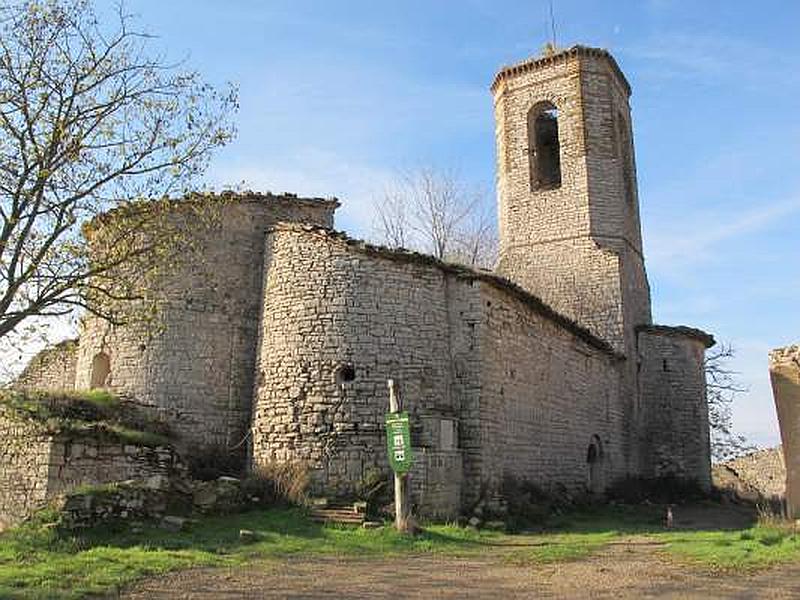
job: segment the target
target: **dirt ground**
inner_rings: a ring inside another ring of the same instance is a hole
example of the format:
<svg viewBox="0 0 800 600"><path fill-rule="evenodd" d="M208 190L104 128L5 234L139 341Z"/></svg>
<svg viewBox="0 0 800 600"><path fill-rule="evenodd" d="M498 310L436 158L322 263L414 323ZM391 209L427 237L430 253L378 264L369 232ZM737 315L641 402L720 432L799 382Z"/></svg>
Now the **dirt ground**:
<svg viewBox="0 0 800 600"><path fill-rule="evenodd" d="M508 598L673 599L781 599L800 598L800 564L790 564L750 574L718 574L693 569L667 559L661 553L662 545L644 536L632 536L611 543L586 559L546 565L520 566L503 559L502 553L461 558L425 555L375 559L350 557L300 558L256 563L231 569L200 569L180 572L142 582L120 596L126 600L183 599L187 600L292 598L297 599L337 598L486 598L501 600ZM722 528L746 526L749 515L732 511L687 511L682 514L681 525L687 529L712 526Z"/></svg>
<svg viewBox="0 0 800 600"><path fill-rule="evenodd" d="M339 559L331 557L251 564L247 568L191 570L144 582L121 596L127 600L176 599L207 600L215 599L334 598L551 598L634 599L645 598L752 599L779 599L800 598L800 565L792 564L749 575L716 575L696 571L659 559L658 546L643 540L631 539L629 543L619 542L584 560L532 567L516 566L486 557L466 558L415 556L387 559Z"/></svg>

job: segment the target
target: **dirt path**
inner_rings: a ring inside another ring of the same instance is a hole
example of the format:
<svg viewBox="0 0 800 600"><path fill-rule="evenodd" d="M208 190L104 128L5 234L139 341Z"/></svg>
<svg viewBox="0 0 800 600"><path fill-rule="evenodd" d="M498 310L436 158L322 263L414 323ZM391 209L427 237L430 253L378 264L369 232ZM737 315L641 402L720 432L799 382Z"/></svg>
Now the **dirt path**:
<svg viewBox="0 0 800 600"><path fill-rule="evenodd" d="M407 556L389 559L317 558L256 563L235 569L210 569L185 571L144 582L122 595L125 600L177 599L198 600L224 599L317 598L487 598L495 600L510 598L589 598L593 599L686 598L709 600L720 598L753 599L779 599L800 598L800 563L748 575L717 575L695 571L659 558L659 546L642 537L612 543L585 560L546 565L519 567L499 558L486 556L463 558L423 556Z"/></svg>

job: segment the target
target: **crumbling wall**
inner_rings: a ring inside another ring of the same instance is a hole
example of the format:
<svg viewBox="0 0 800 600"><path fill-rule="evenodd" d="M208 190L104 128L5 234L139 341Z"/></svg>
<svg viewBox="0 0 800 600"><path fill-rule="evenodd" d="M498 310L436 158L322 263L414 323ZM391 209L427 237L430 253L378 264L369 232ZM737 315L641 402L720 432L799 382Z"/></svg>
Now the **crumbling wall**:
<svg viewBox="0 0 800 600"><path fill-rule="evenodd" d="M789 513L794 518L800 518L800 344L771 351L769 359L770 376L781 434L782 445L786 468L786 497Z"/></svg>
<svg viewBox="0 0 800 600"><path fill-rule="evenodd" d="M77 389L91 387L93 362L100 353L107 355L110 363L110 375L104 385L120 395L132 396L139 402L150 406L169 422L183 446L243 450L246 446L244 439L250 419L258 319L261 302L264 237L266 230L277 221L301 221L330 227L337 202L282 196L245 194L229 198L219 205L219 218L188 222L192 243L182 263L167 270L160 285L148 291L160 300L160 311L154 320L130 326L114 327L99 319L87 318L82 331L76 381Z"/></svg>
<svg viewBox="0 0 800 600"><path fill-rule="evenodd" d="M13 410L0 405L0 529L18 522L55 496L84 485L94 485L131 479L144 479L156 475L171 477L185 470L178 456L173 449L163 446L154 447L114 439L105 433L87 431L78 433L52 431L44 424L22 417Z"/></svg>
<svg viewBox="0 0 800 600"><path fill-rule="evenodd" d="M173 449L167 446L150 446L87 436L77 436L62 434L53 438L51 442L47 491L48 497L85 485L93 485L135 479L146 479L157 475L171 477L182 473L186 470L180 459Z"/></svg>
<svg viewBox="0 0 800 600"><path fill-rule="evenodd" d="M34 507L42 505L48 497L47 493L52 437L41 424L21 419L9 408L0 405L0 530L5 528L23 519Z"/></svg>
<svg viewBox="0 0 800 600"><path fill-rule="evenodd" d="M639 387L640 447L642 459L642 474L648 477L674 476L682 479L693 480L706 489L711 489L710 441L704 365L704 350L714 344L713 338L701 331L683 327L650 326L639 329Z"/></svg>
<svg viewBox="0 0 800 600"><path fill-rule="evenodd" d="M52 347L44 349L34 356L13 384L16 389L25 390L37 390L60 391L74 389L78 350L78 340L66 340Z"/></svg>

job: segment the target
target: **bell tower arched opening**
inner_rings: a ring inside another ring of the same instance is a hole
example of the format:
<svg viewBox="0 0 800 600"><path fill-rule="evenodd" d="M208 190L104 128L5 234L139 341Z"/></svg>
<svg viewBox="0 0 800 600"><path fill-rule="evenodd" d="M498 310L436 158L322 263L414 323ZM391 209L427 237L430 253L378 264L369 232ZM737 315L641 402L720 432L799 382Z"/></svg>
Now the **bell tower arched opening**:
<svg viewBox="0 0 800 600"><path fill-rule="evenodd" d="M561 165L558 118L558 110L551 102L539 102L529 111L527 119L531 189L553 189L561 186Z"/></svg>

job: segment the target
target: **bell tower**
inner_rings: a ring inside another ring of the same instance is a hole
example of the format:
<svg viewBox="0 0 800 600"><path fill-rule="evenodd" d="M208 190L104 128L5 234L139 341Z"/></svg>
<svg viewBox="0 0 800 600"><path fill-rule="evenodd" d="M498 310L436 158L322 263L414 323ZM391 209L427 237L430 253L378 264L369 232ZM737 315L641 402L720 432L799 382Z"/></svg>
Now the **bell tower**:
<svg viewBox="0 0 800 600"><path fill-rule="evenodd" d="M611 344L617 350L632 356L635 349L635 327L651 323L650 296L643 258L629 98L631 89L613 57L606 50L576 46L501 69L492 85L496 125L497 172L500 248L498 271Z"/></svg>

